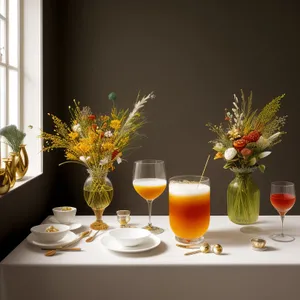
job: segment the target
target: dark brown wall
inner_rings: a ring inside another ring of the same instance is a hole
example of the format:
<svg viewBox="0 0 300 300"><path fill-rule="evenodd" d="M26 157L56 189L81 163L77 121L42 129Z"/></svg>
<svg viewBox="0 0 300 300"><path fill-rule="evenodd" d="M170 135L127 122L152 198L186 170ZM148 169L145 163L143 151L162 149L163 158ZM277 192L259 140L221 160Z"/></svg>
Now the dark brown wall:
<svg viewBox="0 0 300 300"><path fill-rule="evenodd" d="M128 162L118 166L111 176L115 189L115 198L106 213L113 213L120 208L130 208L134 214L147 214L146 204L134 191L131 184L133 162L138 159L149 158L163 159L166 163L168 177L179 174L200 174L207 156L212 151L208 141L214 137L204 125L209 121L217 123L223 119L223 108L232 106L232 93L239 93L240 88L254 92L254 105L260 108L275 96L286 93L281 112L290 116L283 143L274 148L274 153L264 160L267 166L266 173L254 175L261 190L261 214L276 214L269 202L270 181L275 180L292 180L299 186L297 150L299 94L299 86L300 46L298 37L300 23L294 1L119 1L73 0L65 2L63 24L64 39L61 44L64 60L64 104L66 108L74 97L85 105L89 105L97 112L108 112L111 104L107 99L108 92L115 91L118 96L117 102L120 107L131 106L139 89L146 93L155 90L157 98L149 103L146 109L149 122L141 131L148 137L140 141L141 148L128 157ZM211 214L226 214L226 188L232 177L231 171L222 170L223 162L210 160L207 171L212 183ZM84 202L82 194L82 185L86 177L85 171L76 166L65 166L60 171L63 176L65 199L79 208L79 213L90 213L89 209ZM153 214L168 214L168 201L167 192L154 203ZM290 213L300 214L300 205L296 205Z"/></svg>

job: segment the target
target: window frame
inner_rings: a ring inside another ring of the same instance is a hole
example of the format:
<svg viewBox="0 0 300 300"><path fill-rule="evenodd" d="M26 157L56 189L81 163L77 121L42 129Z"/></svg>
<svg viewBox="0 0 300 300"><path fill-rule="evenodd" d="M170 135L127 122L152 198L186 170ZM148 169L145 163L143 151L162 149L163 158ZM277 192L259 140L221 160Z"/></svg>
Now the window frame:
<svg viewBox="0 0 300 300"><path fill-rule="evenodd" d="M43 171L42 139L37 138L42 127L43 117L43 88L42 84L43 80L42 71L43 73L42 62L42 46L43 40L42 35L43 31L42 22L42 0L18 0L19 20L19 29L18 33L19 43L18 58L19 80L18 120L19 124L15 124L21 130L27 134L24 140L29 158L29 168L27 174L21 181L17 182L13 189L40 175ZM8 108L6 108L6 125L8 120ZM5 56L5 63L8 63L7 56ZM6 15L7 13L7 0L6 1ZM6 89L9 87L6 82Z"/></svg>

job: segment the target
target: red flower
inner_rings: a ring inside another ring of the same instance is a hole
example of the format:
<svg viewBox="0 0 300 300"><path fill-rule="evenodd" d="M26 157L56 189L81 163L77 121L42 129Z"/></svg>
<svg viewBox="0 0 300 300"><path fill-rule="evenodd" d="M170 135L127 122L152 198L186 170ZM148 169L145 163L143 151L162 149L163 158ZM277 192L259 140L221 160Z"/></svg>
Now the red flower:
<svg viewBox="0 0 300 300"><path fill-rule="evenodd" d="M92 120L92 121L96 119L96 116L94 115L90 115L89 114L88 119Z"/></svg>
<svg viewBox="0 0 300 300"><path fill-rule="evenodd" d="M245 148L241 150L241 154L245 157L250 156L252 154L252 150L247 148Z"/></svg>
<svg viewBox="0 0 300 300"><path fill-rule="evenodd" d="M254 142L258 141L259 137L260 139L261 134L256 130L255 130L251 132L247 135L242 138L244 139L248 142L251 143L249 142Z"/></svg>
<svg viewBox="0 0 300 300"><path fill-rule="evenodd" d="M229 121L230 119L227 115L225 118L225 121Z"/></svg>
<svg viewBox="0 0 300 300"><path fill-rule="evenodd" d="M247 142L245 139L239 139L233 142L233 144L234 148L238 151L240 151L246 146Z"/></svg>
<svg viewBox="0 0 300 300"><path fill-rule="evenodd" d="M114 150L112 154L112 161L119 153L119 151L118 150Z"/></svg>
<svg viewBox="0 0 300 300"><path fill-rule="evenodd" d="M92 126L91 126L94 131L97 129L97 124L92 124Z"/></svg>

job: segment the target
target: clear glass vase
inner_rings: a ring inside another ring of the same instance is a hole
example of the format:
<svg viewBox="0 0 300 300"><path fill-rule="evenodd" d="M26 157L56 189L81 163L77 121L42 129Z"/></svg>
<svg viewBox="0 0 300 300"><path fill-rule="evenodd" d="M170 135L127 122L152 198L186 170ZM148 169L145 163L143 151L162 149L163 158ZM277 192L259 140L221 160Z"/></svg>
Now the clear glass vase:
<svg viewBox="0 0 300 300"><path fill-rule="evenodd" d="M89 207L91 207L96 217L96 221L91 224L90 227L95 230L104 230L108 229L108 225L102 221L102 216L105 208L109 206L112 200L113 196L113 186L111 182L107 176L107 173L103 174L98 174L88 169L89 175L84 184L83 190L84 198Z"/></svg>
<svg viewBox="0 0 300 300"><path fill-rule="evenodd" d="M242 225L247 225L255 223L258 219L260 207L260 191L258 187L253 180L252 174L255 168L250 169L231 169L235 173L235 177L230 183L227 190L227 211L229 219L234 223Z"/></svg>

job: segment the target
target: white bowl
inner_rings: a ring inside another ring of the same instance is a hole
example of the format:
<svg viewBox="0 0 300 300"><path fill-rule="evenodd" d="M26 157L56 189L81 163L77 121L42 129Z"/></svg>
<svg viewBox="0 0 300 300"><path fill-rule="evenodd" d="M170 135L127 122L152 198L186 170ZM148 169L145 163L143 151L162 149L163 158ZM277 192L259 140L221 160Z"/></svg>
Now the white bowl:
<svg viewBox="0 0 300 300"><path fill-rule="evenodd" d="M31 228L31 231L36 241L42 243L54 243L60 240L65 237L70 228L69 226L61 224L40 224L42 225L38 225ZM54 232L46 232L46 229L51 226L53 226L59 230L60 231Z"/></svg>
<svg viewBox="0 0 300 300"><path fill-rule="evenodd" d="M143 229L135 228L120 228L110 231L109 230L109 235L116 239L116 241L120 244L125 247L133 247L138 245L142 243L147 239L148 239L151 234L151 232L147 230Z"/></svg>
<svg viewBox="0 0 300 300"><path fill-rule="evenodd" d="M62 207L56 207L52 209L55 218L56 218L59 223L66 224L70 224L74 222L77 209L73 207L66 206L62 206ZM63 207L69 207L71 209L69 210L62 210Z"/></svg>

